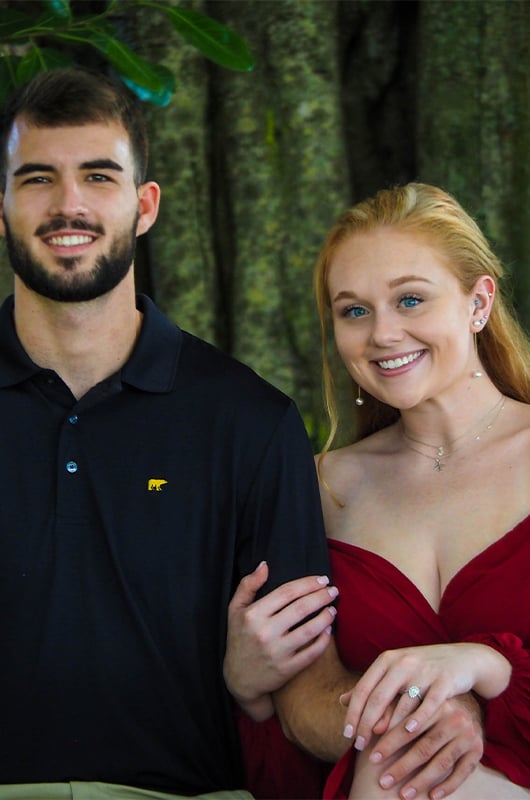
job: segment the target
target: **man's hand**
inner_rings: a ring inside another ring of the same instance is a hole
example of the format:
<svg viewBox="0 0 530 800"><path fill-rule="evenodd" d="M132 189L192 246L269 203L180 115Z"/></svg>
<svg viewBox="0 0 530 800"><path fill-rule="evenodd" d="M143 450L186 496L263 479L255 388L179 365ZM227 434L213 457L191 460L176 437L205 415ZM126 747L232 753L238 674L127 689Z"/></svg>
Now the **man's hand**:
<svg viewBox="0 0 530 800"><path fill-rule="evenodd" d="M331 627L336 611L330 604L338 594L337 588L329 586L329 579L325 576L309 576L284 584L260 599L255 601L256 592L267 582L268 566L263 561L254 572L242 579L229 605L227 647L224 665L224 677L229 691L249 715L258 720L264 719L274 713L270 693L280 688L295 675L318 658L326 648L330 639Z"/></svg>
<svg viewBox="0 0 530 800"><path fill-rule="evenodd" d="M470 693L446 700L437 715L432 718L428 726L422 726L410 733L401 722L385 733L368 759L373 763L382 763L414 739L417 740L387 769L383 769L380 780L381 787L388 788L406 780L400 791L401 798L414 797L427 790L432 800L447 796L456 790L476 767L482 757L484 744L480 706Z"/></svg>
<svg viewBox="0 0 530 800"><path fill-rule="evenodd" d="M472 695L460 695L445 702L430 722L411 732L404 727L409 715L403 708L397 713L397 703L376 725L374 731L380 738L370 756L370 761L379 766L378 775L382 787L400 786L399 796L406 798L408 790L412 792L411 797L419 796L421 792L430 792L430 797L435 798L440 791L447 795L459 787L479 762L483 752L483 742L480 707ZM337 761L351 746L355 731L347 721L347 701L351 690L359 680L358 676L347 672L340 661L333 640L318 660L290 681L274 695L277 712L287 737L316 757L329 762ZM389 728L391 717L393 728Z"/></svg>

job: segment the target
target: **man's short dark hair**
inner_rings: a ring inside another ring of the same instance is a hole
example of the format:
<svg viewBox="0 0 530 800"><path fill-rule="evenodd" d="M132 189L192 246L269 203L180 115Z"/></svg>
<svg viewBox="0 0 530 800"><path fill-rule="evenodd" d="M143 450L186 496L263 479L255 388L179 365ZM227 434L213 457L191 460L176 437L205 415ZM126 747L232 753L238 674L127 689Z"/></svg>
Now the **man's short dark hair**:
<svg viewBox="0 0 530 800"><path fill-rule="evenodd" d="M121 124L129 135L134 163L134 178L137 186L146 180L148 149L146 128L141 109L141 101L122 83L113 80L103 74L80 68L74 67L54 69L40 73L17 90L8 100L0 112L0 178L3 189L5 185L7 152L7 143L15 118L22 116L32 125L39 127L52 127L72 126L102 122L113 122Z"/></svg>

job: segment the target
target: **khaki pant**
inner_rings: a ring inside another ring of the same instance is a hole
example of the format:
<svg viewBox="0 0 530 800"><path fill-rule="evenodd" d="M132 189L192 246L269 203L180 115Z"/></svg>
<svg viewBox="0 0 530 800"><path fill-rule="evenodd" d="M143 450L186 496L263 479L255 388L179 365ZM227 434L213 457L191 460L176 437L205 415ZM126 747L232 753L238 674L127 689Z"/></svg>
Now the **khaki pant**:
<svg viewBox="0 0 530 800"><path fill-rule="evenodd" d="M66 783L0 784L0 800L190 800L189 796L172 794L122 785L97 782L82 782L75 781ZM252 800L252 795L244 790L227 790L194 796L194 800Z"/></svg>

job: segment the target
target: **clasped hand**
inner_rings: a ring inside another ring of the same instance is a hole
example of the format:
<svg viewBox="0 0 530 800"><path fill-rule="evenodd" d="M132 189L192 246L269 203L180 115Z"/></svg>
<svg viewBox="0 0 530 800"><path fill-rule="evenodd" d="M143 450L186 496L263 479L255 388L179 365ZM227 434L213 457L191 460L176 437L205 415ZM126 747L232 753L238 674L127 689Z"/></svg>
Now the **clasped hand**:
<svg viewBox="0 0 530 800"><path fill-rule="evenodd" d="M342 695L344 734L360 749L367 748L375 732L380 738L370 754L370 761L382 764L381 785L389 787L403 782L401 796L412 787L417 794L430 790L433 797L440 792L447 796L460 785L479 762L483 752L483 743L480 708L469 690L473 688L485 697L495 696L507 685L511 669L505 658L491 648L476 643L409 648L382 653L359 680L344 670L336 685L345 688L354 683L354 688ZM226 684L242 708L256 720L264 720L274 712L271 695L312 664L316 664L329 646L335 609L329 605L337 593L324 577L310 576L283 585L258 600L255 595L268 578L267 564L263 564L242 580L229 606L227 650L224 667ZM318 709L318 732L331 742L333 725L340 725L339 691L331 697L332 676L327 672L321 684L311 686L313 705ZM403 694L410 685L419 686L422 696L421 702ZM326 730L325 716L331 721L332 727ZM335 759L346 749L340 744ZM326 668L335 662L326 659Z"/></svg>
<svg viewBox="0 0 530 800"><path fill-rule="evenodd" d="M341 703L348 706L346 725L354 736L356 749L362 750L369 743L374 731L380 734L404 721L404 727L410 733L425 729L446 700L473 690L483 697L489 699L501 693L508 684L512 668L508 661L494 649L482 644L468 643L456 643L412 647L382 652L359 679L354 689L341 697ZM411 686L420 691L420 697L409 696L408 690Z"/></svg>
<svg viewBox="0 0 530 800"><path fill-rule="evenodd" d="M268 579L268 565L263 561L254 572L242 579L229 605L227 647L224 665L224 676L227 687L242 708L257 721L264 720L274 712L270 694L278 689L321 655L329 643L332 623L336 613L335 608L330 604L337 596L338 590L330 585L327 576L308 576L285 584L256 601L256 594Z"/></svg>

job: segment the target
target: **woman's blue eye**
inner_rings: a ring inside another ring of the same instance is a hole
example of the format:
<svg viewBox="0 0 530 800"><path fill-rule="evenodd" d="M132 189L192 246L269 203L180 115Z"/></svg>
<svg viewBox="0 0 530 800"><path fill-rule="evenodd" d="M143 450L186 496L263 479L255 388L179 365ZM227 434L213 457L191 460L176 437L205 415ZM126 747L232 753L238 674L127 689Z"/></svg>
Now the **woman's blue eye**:
<svg viewBox="0 0 530 800"><path fill-rule="evenodd" d="M367 312L365 308L358 306L353 306L343 309L342 316L352 318L358 318L364 316Z"/></svg>
<svg viewBox="0 0 530 800"><path fill-rule="evenodd" d="M421 298L417 296L413 295L408 295L401 298L400 303L402 303L405 308L412 308L423 302Z"/></svg>

